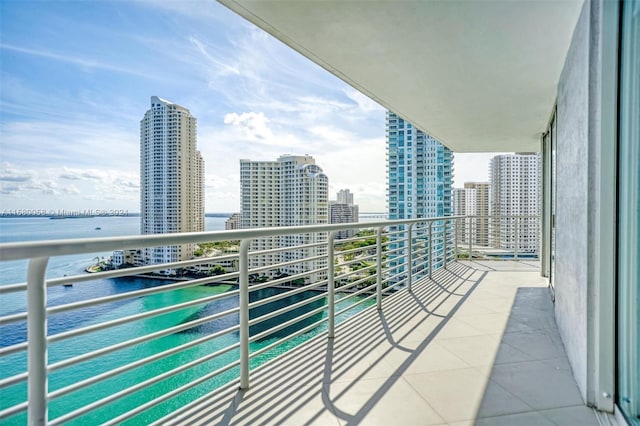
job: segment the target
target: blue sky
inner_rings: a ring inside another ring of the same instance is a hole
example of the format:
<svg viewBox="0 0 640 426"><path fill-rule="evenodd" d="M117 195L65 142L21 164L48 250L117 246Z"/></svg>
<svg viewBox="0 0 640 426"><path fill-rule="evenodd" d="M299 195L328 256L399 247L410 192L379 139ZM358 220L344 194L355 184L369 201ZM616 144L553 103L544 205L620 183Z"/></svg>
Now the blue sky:
<svg viewBox="0 0 640 426"><path fill-rule="evenodd" d="M239 159L270 160L284 154L312 154L329 178L331 199L340 188L350 188L362 211L385 211L385 110L343 82L214 1L44 1L0 0L0 210L21 209L67 209L71 210L120 209L139 212L139 122L148 107L153 94L189 108L198 121L198 145L206 164L206 212L231 212L239 210ZM487 180L488 155L456 155L456 184L471 180Z"/></svg>

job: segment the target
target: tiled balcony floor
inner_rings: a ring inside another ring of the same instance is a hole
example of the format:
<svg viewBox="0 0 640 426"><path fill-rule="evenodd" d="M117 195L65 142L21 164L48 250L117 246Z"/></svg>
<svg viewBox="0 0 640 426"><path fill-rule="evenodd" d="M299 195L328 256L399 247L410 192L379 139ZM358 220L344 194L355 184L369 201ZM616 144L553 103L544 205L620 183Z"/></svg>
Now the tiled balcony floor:
<svg viewBox="0 0 640 426"><path fill-rule="evenodd" d="M413 293L401 292L385 300L382 313L372 309L354 320L337 328L335 339L318 338L253 373L250 390L242 391L230 387L187 411L176 413L175 424L185 424L398 425L549 425L586 426L599 424L592 410L584 406L571 372L553 317L553 308L545 282L540 276L538 262L478 261L455 263L414 287Z"/></svg>

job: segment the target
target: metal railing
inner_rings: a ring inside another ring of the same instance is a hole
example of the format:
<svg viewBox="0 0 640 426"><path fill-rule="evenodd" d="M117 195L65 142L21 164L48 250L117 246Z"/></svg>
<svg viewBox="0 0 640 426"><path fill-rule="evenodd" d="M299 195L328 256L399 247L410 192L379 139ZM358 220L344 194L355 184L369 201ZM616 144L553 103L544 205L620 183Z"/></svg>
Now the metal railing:
<svg viewBox="0 0 640 426"><path fill-rule="evenodd" d="M158 235L0 244L0 261L28 259L27 282L0 286L1 307L0 334L8 342L0 347L0 420L4 423L61 424L68 422L119 424L128 420L149 423L233 380L242 388L250 387L250 370L316 334L334 337L337 323L373 305L381 309L384 295L411 288L412 284L461 256L477 257L477 245L464 245L475 236L471 231L475 217L444 217L439 218ZM112 269L103 261L98 273L46 278L48 261L53 257L172 245L213 243L228 242L198 258L165 264ZM170 279L134 281L130 276L152 277L153 271L173 271ZM337 240L336 233L351 229L353 237ZM111 285L119 288L107 294L101 290ZM498 218L514 220L518 231L522 218ZM210 265L226 265L226 269L218 267L215 275Z"/></svg>
<svg viewBox="0 0 640 426"><path fill-rule="evenodd" d="M532 215L506 216L491 215L489 216L466 216L457 220L456 227L456 245L458 249L458 257L477 259L513 259L517 260L521 258L537 259L539 255L540 237L541 230L540 223L540 217Z"/></svg>

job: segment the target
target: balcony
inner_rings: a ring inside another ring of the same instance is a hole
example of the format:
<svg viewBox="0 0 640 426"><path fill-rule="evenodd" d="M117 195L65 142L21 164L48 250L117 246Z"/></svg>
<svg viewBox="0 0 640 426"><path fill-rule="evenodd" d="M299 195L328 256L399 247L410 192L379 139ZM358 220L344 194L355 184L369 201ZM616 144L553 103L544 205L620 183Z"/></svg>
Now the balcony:
<svg viewBox="0 0 640 426"><path fill-rule="evenodd" d="M0 324L4 336L14 334L16 339L0 348L0 420L6 424L120 423L346 424L598 424L593 412L583 405L556 328L547 283L540 275L537 260L489 260L477 258L479 251L464 252L460 231L473 218L454 217L333 225L325 225L33 243L4 244L0 248L2 262L29 258L28 282L0 287L3 299L15 302L3 308ZM234 240L214 254L192 260L67 277L45 277L48 258L121 249ZM208 273L137 286L114 278L165 270L200 270L199 265L232 265L221 275ZM295 245L250 252L251 240L296 235ZM348 229L369 230L347 240L334 240L337 232ZM121 289L107 296L92 285L106 281ZM84 294L76 297L62 288L71 286Z"/></svg>

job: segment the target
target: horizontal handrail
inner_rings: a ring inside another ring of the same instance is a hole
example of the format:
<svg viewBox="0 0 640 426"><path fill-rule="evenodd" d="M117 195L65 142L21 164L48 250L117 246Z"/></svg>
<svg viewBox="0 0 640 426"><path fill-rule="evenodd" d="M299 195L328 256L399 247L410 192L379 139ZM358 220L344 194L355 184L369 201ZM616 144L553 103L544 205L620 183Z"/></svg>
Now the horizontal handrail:
<svg viewBox="0 0 640 426"><path fill-rule="evenodd" d="M459 216L452 216L443 218L394 220L362 223L291 226L203 232L160 234L115 237L88 238L65 240L52 240L31 242L7 243L0 244L0 260L4 261L66 255L111 251L123 249L132 249L161 246L225 241L258 239L265 237L345 230L367 228L443 220L455 218Z"/></svg>

